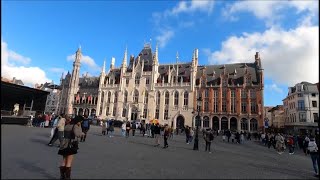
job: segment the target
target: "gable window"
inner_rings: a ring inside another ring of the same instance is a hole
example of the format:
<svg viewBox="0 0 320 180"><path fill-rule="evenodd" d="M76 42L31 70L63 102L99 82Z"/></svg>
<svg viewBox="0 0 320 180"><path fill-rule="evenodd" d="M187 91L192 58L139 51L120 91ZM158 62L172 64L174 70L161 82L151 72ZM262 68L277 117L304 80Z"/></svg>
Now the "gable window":
<svg viewBox="0 0 320 180"><path fill-rule="evenodd" d="M166 92L165 95L165 105L169 105L169 92Z"/></svg>
<svg viewBox="0 0 320 180"><path fill-rule="evenodd" d="M161 95L159 91L157 92L156 105L160 105L160 99Z"/></svg>
<svg viewBox="0 0 320 180"><path fill-rule="evenodd" d="M133 101L134 103L138 103L139 94L138 90L135 90L134 92Z"/></svg>
<svg viewBox="0 0 320 180"><path fill-rule="evenodd" d="M138 85L139 85L140 81L140 75L138 74L136 74L135 79L135 84Z"/></svg>
<svg viewBox="0 0 320 180"><path fill-rule="evenodd" d="M178 106L179 99L179 95L178 91L176 91L174 97L174 106Z"/></svg>
<svg viewBox="0 0 320 180"><path fill-rule="evenodd" d="M184 106L188 106L188 92L184 92Z"/></svg>
<svg viewBox="0 0 320 180"><path fill-rule="evenodd" d="M145 91L144 103L147 104L148 104L148 93L149 92Z"/></svg>
<svg viewBox="0 0 320 180"><path fill-rule="evenodd" d="M127 103L128 93L129 92L125 91L124 96L124 103Z"/></svg>

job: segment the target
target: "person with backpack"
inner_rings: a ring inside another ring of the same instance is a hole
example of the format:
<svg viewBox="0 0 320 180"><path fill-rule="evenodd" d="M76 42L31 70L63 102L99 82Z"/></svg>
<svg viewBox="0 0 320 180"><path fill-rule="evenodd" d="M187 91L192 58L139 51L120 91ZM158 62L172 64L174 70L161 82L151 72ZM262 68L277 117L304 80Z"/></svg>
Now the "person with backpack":
<svg viewBox="0 0 320 180"><path fill-rule="evenodd" d="M169 137L170 132L169 129L168 125L166 124L164 127L164 135L163 133L164 141L164 147L162 148L168 148L168 142L167 141Z"/></svg>
<svg viewBox="0 0 320 180"><path fill-rule="evenodd" d="M90 127L90 123L88 118L86 116L85 118L82 116L78 117L82 119L82 121L81 125L82 131L85 135L81 137L80 143L81 142L85 142L87 133L89 131Z"/></svg>
<svg viewBox="0 0 320 180"><path fill-rule="evenodd" d="M290 135L287 139L287 144L289 148L289 153L290 155L294 154L294 140L292 136Z"/></svg>
<svg viewBox="0 0 320 180"><path fill-rule="evenodd" d="M319 156L319 152L318 147L315 141L315 138L312 136L311 135L308 144L307 151L310 155L312 160L313 166L315 173L315 177L319 177L319 170L318 168L320 163Z"/></svg>
<svg viewBox="0 0 320 180"><path fill-rule="evenodd" d="M211 152L211 148L210 150L211 146L211 142L213 141L214 137L213 133L210 129L208 132L207 130L205 134L204 135L204 139L206 143L205 151L206 151L208 150L210 154Z"/></svg>

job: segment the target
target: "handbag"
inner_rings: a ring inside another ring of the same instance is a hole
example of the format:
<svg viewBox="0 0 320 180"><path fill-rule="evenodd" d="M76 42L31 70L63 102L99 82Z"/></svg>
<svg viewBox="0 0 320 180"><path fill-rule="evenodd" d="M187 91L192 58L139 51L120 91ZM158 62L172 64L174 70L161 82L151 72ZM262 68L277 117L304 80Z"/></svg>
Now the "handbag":
<svg viewBox="0 0 320 180"><path fill-rule="evenodd" d="M77 140L73 140L71 143L71 138L69 139L68 148L73 151L77 151L79 148L78 144L79 144ZM73 129L74 131L74 126L76 125L73 125L71 132L72 133L74 134L71 136L75 137L74 133Z"/></svg>

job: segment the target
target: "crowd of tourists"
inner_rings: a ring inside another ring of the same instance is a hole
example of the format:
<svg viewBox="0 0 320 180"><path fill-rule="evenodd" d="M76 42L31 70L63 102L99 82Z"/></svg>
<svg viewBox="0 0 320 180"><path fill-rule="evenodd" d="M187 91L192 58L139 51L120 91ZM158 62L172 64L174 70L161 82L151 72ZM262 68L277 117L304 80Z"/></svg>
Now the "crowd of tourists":
<svg viewBox="0 0 320 180"><path fill-rule="evenodd" d="M310 155L316 176L319 176L318 170L319 158L318 150L319 136L315 137L307 135L304 136L278 133L252 133L244 131L233 131L229 130L219 131L205 128L198 132L202 135L203 140L205 143L205 151L211 152L211 145L214 139L219 136L222 137L222 141L226 143L242 144L253 139L270 149L272 147L280 154L284 153L288 146L290 156L294 154L296 149L302 150L305 155ZM71 173L71 168L74 154L77 154L78 148L78 142L85 142L89 129L93 121L86 116L77 116L72 118L63 114L58 116L53 114L47 113L36 117L28 123L28 126L52 128L48 146L53 146L58 139L59 141L59 149L58 154L62 155L63 159L60 168L60 173L61 179L70 179ZM196 129L187 126L175 130L167 125L161 125L158 123L139 123L127 121L119 125L113 120L101 120L100 123L102 136L114 137L115 125L121 129L120 135L126 138L139 136L155 139L154 144L155 147L160 146L161 139L163 139L163 147L164 149L169 147L168 140L174 138L174 134L184 134L186 138L185 144L189 144L194 141Z"/></svg>

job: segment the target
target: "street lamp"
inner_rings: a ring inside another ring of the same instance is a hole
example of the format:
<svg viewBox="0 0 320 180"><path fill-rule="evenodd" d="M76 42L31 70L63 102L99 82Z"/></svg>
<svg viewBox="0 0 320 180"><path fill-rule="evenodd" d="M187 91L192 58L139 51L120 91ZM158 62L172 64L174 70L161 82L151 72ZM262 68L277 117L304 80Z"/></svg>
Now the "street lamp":
<svg viewBox="0 0 320 180"><path fill-rule="evenodd" d="M202 98L200 95L199 98L197 100L197 107L198 115L196 117L196 135L195 137L193 150L199 150L198 143L199 145L198 140L199 142L198 135L199 128L200 116L200 111L201 107L200 109L202 102Z"/></svg>

